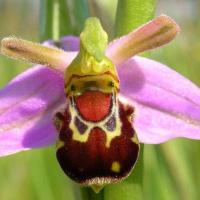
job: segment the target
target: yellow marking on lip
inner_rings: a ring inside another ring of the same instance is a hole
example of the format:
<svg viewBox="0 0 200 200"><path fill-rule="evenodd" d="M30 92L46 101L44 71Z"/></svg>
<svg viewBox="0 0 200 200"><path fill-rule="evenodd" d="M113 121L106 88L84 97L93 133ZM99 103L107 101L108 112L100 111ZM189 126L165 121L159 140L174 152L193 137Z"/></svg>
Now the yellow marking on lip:
<svg viewBox="0 0 200 200"><path fill-rule="evenodd" d="M111 166L111 170L114 172L119 173L121 168L121 166L119 162L118 161L114 161Z"/></svg>
<svg viewBox="0 0 200 200"><path fill-rule="evenodd" d="M140 144L139 143L138 139L135 133L134 135L131 139L132 142L136 144Z"/></svg>
<svg viewBox="0 0 200 200"><path fill-rule="evenodd" d="M109 72L105 72L105 73L97 75L86 75L84 76L72 75L69 80L68 83L65 84L65 91L68 97L69 96L77 96L81 94L85 91L89 89L90 87L92 88L94 87L105 93L111 93L114 91L118 92L119 90L119 82L118 77L116 77L112 74ZM76 90L71 90L71 85L75 86ZM93 83L91 82L95 83L95 84L87 86L88 82ZM108 82L112 82L113 84L113 86L111 87Z"/></svg>
<svg viewBox="0 0 200 200"><path fill-rule="evenodd" d="M121 135L122 134L121 131L121 125L122 127L121 122L119 119L118 114L116 116L116 126L114 131L109 131L104 128L103 129L106 135L106 147L109 148L111 143L113 139Z"/></svg>
<svg viewBox="0 0 200 200"><path fill-rule="evenodd" d="M57 140L56 145L56 149L59 149L65 145L65 143L63 141L59 140Z"/></svg>

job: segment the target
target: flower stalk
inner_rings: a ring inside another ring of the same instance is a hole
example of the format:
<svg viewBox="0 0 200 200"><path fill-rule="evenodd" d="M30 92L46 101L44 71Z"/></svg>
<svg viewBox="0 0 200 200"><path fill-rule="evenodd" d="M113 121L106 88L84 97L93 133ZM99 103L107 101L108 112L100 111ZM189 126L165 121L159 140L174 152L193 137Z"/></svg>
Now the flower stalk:
<svg viewBox="0 0 200 200"><path fill-rule="evenodd" d="M73 0L72 7L72 13L71 13L73 17L73 28L74 28L73 32L75 35L79 35L83 28L83 26L85 21L89 16L89 12L87 0Z"/></svg>
<svg viewBox="0 0 200 200"><path fill-rule="evenodd" d="M141 1L133 0L119 0L118 3L116 16L115 23L115 37L122 36L128 33L132 30L136 29L140 26L153 18L156 4L156 0L139 0ZM108 186L105 190L105 194L107 190L107 197L105 195L105 199L111 199L111 198L115 199L112 195L116 194L116 200L119 199L131 200L132 199L139 200L143 199L143 153L144 146L142 144L141 146L139 159L134 169L134 173L133 173L128 177L129 178L120 184L122 185L117 188L112 188L112 186ZM156 39L155 35L159 36L160 32L162 36L163 27L159 26L156 22L153 28L150 21L149 25L151 28L149 29L146 25L147 31L141 30L147 33L143 34L145 35L146 39L138 33L141 31L136 30L138 36L134 35L134 31L130 37L133 39L129 42L130 46L129 45L125 46L129 48L125 49L119 47L121 46L116 46L113 41L111 44L111 50L112 46L119 49L120 54L124 55L124 58L120 57L121 59L120 61L118 55L113 55L112 50L110 51L112 55L108 56L115 58L115 64L119 64L121 62L125 61L129 53L128 49L131 49L131 54L134 55L142 51L156 47L151 43L153 37L153 44L156 40L161 42L161 40ZM122 39L122 43L127 41ZM167 26L163 29L166 30L166 28L171 26ZM137 43L140 48L142 49L137 48ZM124 194L124 196L120 196L120 194ZM156 46L160 46L157 43ZM164 26L166 25L164 22Z"/></svg>

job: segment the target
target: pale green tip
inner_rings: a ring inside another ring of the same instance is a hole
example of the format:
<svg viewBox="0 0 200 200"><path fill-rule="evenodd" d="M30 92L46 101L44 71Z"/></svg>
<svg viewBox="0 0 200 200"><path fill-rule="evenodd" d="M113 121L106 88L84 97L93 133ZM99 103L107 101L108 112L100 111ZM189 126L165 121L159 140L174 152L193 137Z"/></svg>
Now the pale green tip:
<svg viewBox="0 0 200 200"><path fill-rule="evenodd" d="M84 30L83 31L80 36L81 44L84 49L85 50L98 61L101 61L105 55L105 50L107 46L108 38L107 34L103 29L100 22L97 18L91 17L93 18L88 18L85 22Z"/></svg>
<svg viewBox="0 0 200 200"><path fill-rule="evenodd" d="M104 187L104 185L92 185L91 187L95 193L99 193Z"/></svg>

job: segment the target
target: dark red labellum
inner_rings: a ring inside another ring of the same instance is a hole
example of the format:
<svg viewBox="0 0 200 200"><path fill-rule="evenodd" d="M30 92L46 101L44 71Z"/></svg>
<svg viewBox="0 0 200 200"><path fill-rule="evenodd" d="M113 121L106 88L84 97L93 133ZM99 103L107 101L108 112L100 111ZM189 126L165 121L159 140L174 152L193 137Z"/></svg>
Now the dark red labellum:
<svg viewBox="0 0 200 200"><path fill-rule="evenodd" d="M60 165L63 170L70 178L79 183L89 185L101 185L120 181L128 175L133 167L137 159L139 151L139 146L134 128L132 127L132 123L130 119L133 112L133 108L127 105L124 105L117 99L115 94L106 94L96 91L90 91L83 94L70 100L70 102L63 115L59 137L59 141L63 144L57 148L57 158ZM79 141L73 137L74 131L69 125L73 123L78 133L83 136L89 131L88 137L86 141ZM112 138L108 146L107 143L109 136L114 131L119 134ZM70 109L70 105L74 109L73 114ZM118 124L120 124L120 128L118 131ZM75 113L76 117L72 117Z"/></svg>

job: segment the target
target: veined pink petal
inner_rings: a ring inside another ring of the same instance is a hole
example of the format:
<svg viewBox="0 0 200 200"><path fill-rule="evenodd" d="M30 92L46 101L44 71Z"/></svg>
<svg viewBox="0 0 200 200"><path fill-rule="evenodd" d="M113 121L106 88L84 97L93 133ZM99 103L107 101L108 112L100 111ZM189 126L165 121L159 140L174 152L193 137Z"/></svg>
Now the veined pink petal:
<svg viewBox="0 0 200 200"><path fill-rule="evenodd" d="M16 152L32 148L36 148L41 147L55 143L56 138L57 136L55 128L53 124L53 115L56 109L65 101L64 92L64 83L62 78L57 74L53 71L43 66L37 65L18 76L12 81L2 90L0 92L0 156L11 154Z"/></svg>
<svg viewBox="0 0 200 200"><path fill-rule="evenodd" d="M193 139L200 139L200 89L190 81L185 78L173 70L157 62L146 58L138 57L133 57L135 58L128 61L118 68L119 75L121 83L121 94L127 97L135 108L136 110L134 124L139 137L139 140L144 143L160 143L176 137L185 137Z"/></svg>
<svg viewBox="0 0 200 200"><path fill-rule="evenodd" d="M65 101L63 77L57 72L41 65L37 65L18 76L13 80L4 88L0 92L0 156L2 156L33 148L37 148L53 144L57 137L57 132L55 128L53 120L54 114ZM62 38L59 43L62 49L70 51L72 60L76 52L71 52L78 50L79 38L70 36ZM50 40L43 43L46 46L55 46L54 41Z"/></svg>

